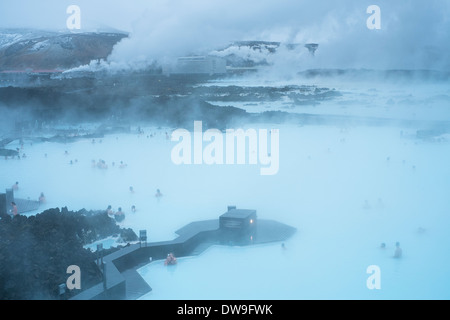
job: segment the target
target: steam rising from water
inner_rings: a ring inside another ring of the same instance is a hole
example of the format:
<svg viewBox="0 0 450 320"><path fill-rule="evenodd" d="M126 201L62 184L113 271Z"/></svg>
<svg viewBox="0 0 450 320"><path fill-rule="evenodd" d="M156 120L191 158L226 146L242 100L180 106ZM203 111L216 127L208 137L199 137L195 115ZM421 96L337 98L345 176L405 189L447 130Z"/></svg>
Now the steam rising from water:
<svg viewBox="0 0 450 320"><path fill-rule="evenodd" d="M398 3L383 1L377 4L381 7L382 26L381 30L370 30L365 26L368 15L365 10L367 6L360 1L316 3L308 1L294 1L258 2L257 6L235 1L203 2L194 7L190 1L182 1L171 7L161 6L161 10L145 14L135 25L130 38L118 45L111 56L111 61L128 61L142 58L159 60L163 57L205 52L235 40L261 40L303 44L313 42L321 44L315 61L303 60L295 66L299 68L318 67L397 69L450 69L448 33L450 26L448 16L450 12L448 3L440 1L405 1ZM295 61L291 55L279 51L278 61Z"/></svg>
<svg viewBox="0 0 450 320"><path fill-rule="evenodd" d="M280 124L280 171L276 176L260 177L257 168L241 166L175 166L170 160L171 145L164 133L174 128L145 128L153 137L122 135L105 137L102 142L87 140L68 145L49 143L26 145L27 159L1 159L0 180L5 188L19 180L22 187L16 196L34 198L44 191L48 198L47 207L68 206L70 210L104 208L109 204L128 209L133 205L137 205L136 215L128 212L122 226L148 230L149 241L169 240L175 236L173 232L191 221L216 218L230 204L258 210L259 218L273 219L298 227L298 234L287 242L288 256L280 254L279 245L239 250L220 249L219 254L212 250L195 260L180 261L177 283L181 284L197 270L203 270L195 285L202 290L192 292L193 285L176 292L183 298L201 298L215 280L200 267L223 267L223 256L236 265L251 257L250 269L245 269L262 298L380 298L448 298L449 242L449 139L448 134L435 141L416 140L417 127L386 126L370 127L360 124L342 127L296 126ZM259 40L298 43L315 42L321 44L315 57L296 51L281 50L270 58L274 68L257 81L273 80L278 75L313 68L435 69L450 71L448 32L450 28L450 4L442 1L378 1L382 16L381 30L366 29L367 9L372 1L321 2L290 0L247 3L240 1L162 1L143 2L135 1L144 12L118 10L126 3L114 4L79 2L83 12L89 17L89 10L110 12L102 22L131 32L130 37L118 44L107 61L100 62L101 68L140 68L181 55L209 52L236 40ZM382 116L407 120L423 119L448 121L449 89L428 84L417 87L384 87L375 81L339 83L344 98L307 109L311 113ZM379 296L365 289L366 266L377 263L382 269L383 284ZM152 269L150 285L156 289L153 298L175 298L174 293L157 291L169 280L167 269ZM390 250L396 241L401 241L405 258L395 262L387 251L380 251L379 244L386 241ZM110 167L106 170L91 168L91 160L105 159ZM159 201L152 196L159 187L165 196ZM236 297L235 287L229 288L224 298ZM259 298L249 289L243 292L244 298ZM49 0L35 7L36 11L48 9ZM33 21L38 28L42 23L37 14ZM117 167L121 160L129 165L123 170ZM21 146L16 142L8 146L14 149ZM229 274L223 278L231 283L233 279ZM100 67L93 62L87 69ZM135 193L129 193L129 186L134 186ZM10 8L24 3L18 0Z"/></svg>
<svg viewBox="0 0 450 320"><path fill-rule="evenodd" d="M369 16L365 11L372 1L301 1L295 0L244 2L236 0L196 1L195 4L187 0L173 1L157 0L149 3L137 0L133 11L124 9L125 2L117 2L102 6L102 0L94 4L81 2L80 5L86 17L97 22L130 32L130 37L121 41L108 59L111 68L136 67L148 65L156 61L161 63L170 58L193 54L205 54L239 40L259 40L303 44L311 42L321 44L314 60L280 52L273 58L279 61L289 61L293 68L301 70L312 68L428 69L450 70L450 47L448 39L450 27L450 3L438 0L424 1L409 0L398 2L382 0L375 3L381 8L381 30L369 30L365 24ZM106 14L91 16L100 9ZM37 11L44 10L45 4L40 6ZM39 27L39 21L36 17L35 26Z"/></svg>

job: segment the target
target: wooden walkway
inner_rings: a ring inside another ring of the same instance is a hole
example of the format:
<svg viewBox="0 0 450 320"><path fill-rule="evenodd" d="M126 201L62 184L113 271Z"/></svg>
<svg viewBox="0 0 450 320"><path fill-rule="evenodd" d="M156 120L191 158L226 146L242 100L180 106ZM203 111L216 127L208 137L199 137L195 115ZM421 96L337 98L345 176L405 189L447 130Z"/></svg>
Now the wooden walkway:
<svg viewBox="0 0 450 320"><path fill-rule="evenodd" d="M258 220L250 238L246 233L243 241L239 234L224 232L220 228L218 219L193 222L176 231L179 236L171 241L167 241L148 243L141 248L140 244L133 244L112 253L104 257L106 268L107 287L110 292L115 291L118 298L129 300L136 300L152 290L149 284L138 274L137 269L149 263L149 257L153 257L154 261L162 259L169 252L174 252L177 257L198 255L211 246L219 244L250 245L286 240L296 232L295 228L273 220ZM89 300L94 298L103 299L109 295L108 291L104 292L102 283L81 293L71 300Z"/></svg>
<svg viewBox="0 0 450 320"><path fill-rule="evenodd" d="M259 244L272 242L285 241L296 232L296 229L290 226L271 220L258 220L254 235L250 244L254 245ZM126 282L126 299L131 300L136 300L152 290L150 286L139 274L136 270L143 265L126 270L121 273ZM202 232L208 231L211 232L219 232L219 220L205 220L191 223L176 231L179 236L174 240L183 242ZM221 242L217 239L203 240L188 253L192 256L199 255L211 246L221 244ZM150 243L146 245L151 248L154 244Z"/></svg>
<svg viewBox="0 0 450 320"><path fill-rule="evenodd" d="M126 292L126 300L136 300L147 293L151 291L152 289L144 279L140 275L135 268L129 269L120 274L125 278Z"/></svg>
<svg viewBox="0 0 450 320"><path fill-rule="evenodd" d="M40 203L37 201L27 200L23 199L19 199L15 198L14 201L16 203L19 214L20 214L33 211L40 209L39 208Z"/></svg>

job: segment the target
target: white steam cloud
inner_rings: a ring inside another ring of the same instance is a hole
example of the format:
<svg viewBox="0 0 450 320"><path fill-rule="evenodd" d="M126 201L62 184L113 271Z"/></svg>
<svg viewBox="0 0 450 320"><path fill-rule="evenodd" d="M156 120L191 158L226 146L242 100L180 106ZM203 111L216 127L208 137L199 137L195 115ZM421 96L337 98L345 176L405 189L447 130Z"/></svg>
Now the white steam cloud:
<svg viewBox="0 0 450 320"><path fill-rule="evenodd" d="M80 6L84 26L90 25L107 26L129 32L130 36L117 44L107 62L115 68L119 68L147 65L153 62L190 54L204 54L238 40L260 40L302 44L311 42L320 44L315 59L296 62L302 67L401 69L423 69L450 70L450 2L439 0L404 0L400 1L380 0L315 1L311 0L245 0L145 0L96 1L78 0L76 4ZM73 2L69 1L42 0L38 3L22 0L4 0L0 5L0 27L17 26L21 23L28 26L48 28L53 22L56 28L64 28L66 16L65 8ZM372 4L381 8L381 30L369 30L365 24L370 15L366 11ZM291 55L290 59L299 59L298 55ZM286 60L285 55L280 55L280 59Z"/></svg>
<svg viewBox="0 0 450 320"><path fill-rule="evenodd" d="M428 1L409 0L397 2L383 0L376 3L381 8L381 30L368 30L366 22L370 15L365 11L372 1L347 1L343 2L329 1L261 1L255 2L231 0L223 1L167 1L152 1L152 9L148 9L134 24L130 36L117 45L109 60L118 63L124 63L160 60L170 57L209 52L237 40L260 40L302 44L310 42L320 43L315 60L305 60L301 62L306 67L363 68L392 69L425 69L450 70L450 61L449 57L450 3L436 0ZM281 59L299 59L299 54L279 55Z"/></svg>

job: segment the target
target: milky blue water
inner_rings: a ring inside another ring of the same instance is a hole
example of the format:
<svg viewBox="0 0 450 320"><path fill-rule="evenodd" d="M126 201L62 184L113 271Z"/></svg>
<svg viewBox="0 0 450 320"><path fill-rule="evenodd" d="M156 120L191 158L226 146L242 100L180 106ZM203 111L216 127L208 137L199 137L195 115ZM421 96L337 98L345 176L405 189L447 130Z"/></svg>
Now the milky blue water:
<svg viewBox="0 0 450 320"><path fill-rule="evenodd" d="M271 176L260 176L260 165L174 165L170 156L174 143L165 138L174 128L143 127L145 134L136 133L111 135L95 141L88 139L70 144L25 142L23 151L28 157L20 159L0 159L0 188L9 188L16 180L21 185L15 197L37 199L41 191L45 193L47 201L35 214L49 208L67 206L69 210L117 208L122 206L127 216L120 226L138 231L146 228L149 242L175 239L176 230L193 221L215 219L225 212L228 205L257 210L258 218L275 220L296 227L297 233L285 242L285 249L278 243L241 247L212 246L198 256L179 257L177 266L168 268L159 259L138 270L153 290L141 298L154 300L165 299L450 299L450 140L447 134L433 141L424 141L416 138L416 126L389 125L371 126L362 123L349 125L309 126L281 124L254 124L254 128L275 128L280 130L280 168L278 174ZM402 87L402 97L406 95L412 100L411 108L426 113L420 106L421 102L439 94L441 98L426 105L435 120L449 120L450 114L445 98L450 95L447 89L428 87L422 89ZM369 289L367 268L372 265L380 266L380 289ZM378 90L377 101L392 99L395 93ZM108 169L92 168L92 160L105 159ZM403 251L402 259L392 258L397 240ZM360 114L358 105L364 101L345 107L345 112ZM384 104L371 113L383 115ZM153 196L158 188L164 196L158 199ZM120 160L127 164L127 168L119 168ZM15 142L7 146L13 149L20 146ZM131 205L136 205L137 212L131 213ZM399 104L405 111L408 105ZM387 248L379 248L383 241Z"/></svg>

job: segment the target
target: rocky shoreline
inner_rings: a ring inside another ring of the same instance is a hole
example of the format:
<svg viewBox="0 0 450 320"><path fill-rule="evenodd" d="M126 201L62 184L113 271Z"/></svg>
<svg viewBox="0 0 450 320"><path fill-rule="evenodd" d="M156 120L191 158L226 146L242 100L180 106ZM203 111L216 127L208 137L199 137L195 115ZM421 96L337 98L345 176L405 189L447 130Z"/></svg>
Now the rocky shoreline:
<svg viewBox="0 0 450 320"><path fill-rule="evenodd" d="M61 298L59 294L59 284L65 284L70 274L67 273L67 268L72 265L78 265L82 271L81 288L87 288L102 281L102 275L95 262L96 254L89 249L84 248L85 245L110 236L120 236L124 247L137 240L137 236L132 229L119 228L114 219L110 218L104 210L95 211L81 210L76 212L63 208L50 209L36 215L28 217L19 215L13 218L5 216L0 219L0 259L0 300L56 300ZM103 250L105 254L119 250L120 246ZM73 290L70 295L77 294L81 290Z"/></svg>

